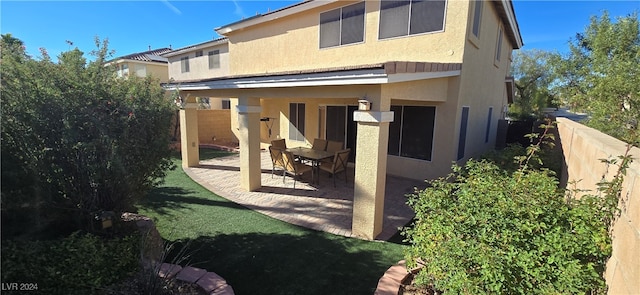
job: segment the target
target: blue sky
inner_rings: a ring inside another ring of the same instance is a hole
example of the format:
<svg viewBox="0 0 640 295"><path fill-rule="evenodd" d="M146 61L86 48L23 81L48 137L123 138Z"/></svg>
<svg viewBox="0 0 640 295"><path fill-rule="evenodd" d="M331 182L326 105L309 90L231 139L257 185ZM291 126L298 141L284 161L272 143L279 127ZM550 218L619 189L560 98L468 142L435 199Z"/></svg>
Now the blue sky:
<svg viewBox="0 0 640 295"><path fill-rule="evenodd" d="M254 15L290 5L300 1L235 0L201 1L165 0L133 1L23 1L1 0L0 5L0 32L4 34L9 33L25 42L28 53L34 56L39 56L38 48L45 47L53 58L61 52L77 47L84 52L89 52L95 48L93 39L97 36L102 39L108 38L110 49L115 50L115 57L147 50L149 46L156 48L168 47L177 48L207 41L217 37L213 29ZM566 53L568 41L577 33L583 32L591 16L601 15L603 10L607 10L612 18L619 16L625 16L635 11L640 11L640 0L602 1L547 1L513 0L516 14L525 45L523 49L555 50ZM73 42L73 48L68 44L67 40Z"/></svg>

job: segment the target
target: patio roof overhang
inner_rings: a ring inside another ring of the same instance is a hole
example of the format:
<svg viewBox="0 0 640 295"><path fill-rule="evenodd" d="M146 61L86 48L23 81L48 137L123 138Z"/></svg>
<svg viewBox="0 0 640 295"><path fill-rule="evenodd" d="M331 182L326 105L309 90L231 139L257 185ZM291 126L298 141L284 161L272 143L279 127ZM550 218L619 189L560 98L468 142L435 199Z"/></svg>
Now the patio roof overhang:
<svg viewBox="0 0 640 295"><path fill-rule="evenodd" d="M313 86L365 85L384 84L458 76L460 75L462 65L458 63L399 62L389 62L380 64L334 68L308 70L273 73L269 73L254 75L232 76L200 80L184 81L177 83L164 84L165 90L174 90L178 88L182 91L186 91L234 89L277 88Z"/></svg>

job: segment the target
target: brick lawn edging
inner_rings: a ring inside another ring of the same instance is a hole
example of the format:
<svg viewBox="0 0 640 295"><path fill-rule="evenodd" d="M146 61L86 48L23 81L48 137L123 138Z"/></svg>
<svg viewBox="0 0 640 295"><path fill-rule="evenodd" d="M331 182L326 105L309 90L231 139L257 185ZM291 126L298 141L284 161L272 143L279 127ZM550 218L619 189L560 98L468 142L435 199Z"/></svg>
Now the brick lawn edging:
<svg viewBox="0 0 640 295"><path fill-rule="evenodd" d="M410 273L407 269L405 260L400 260L397 264L390 267L379 280L376 290L375 289L374 295L398 295L401 285L404 280Z"/></svg>
<svg viewBox="0 0 640 295"><path fill-rule="evenodd" d="M227 284L225 279L213 272L209 272L204 269L188 266L183 267L176 264L162 263L158 273L159 277L169 279L174 278L181 281L197 284L202 290L211 295L235 295L231 286ZM122 218L123 221L135 221L138 229L143 235L146 235L148 247L143 253L143 263L151 265L156 264L161 256L163 245L163 241L153 221L149 218L145 216L132 213L123 213Z"/></svg>

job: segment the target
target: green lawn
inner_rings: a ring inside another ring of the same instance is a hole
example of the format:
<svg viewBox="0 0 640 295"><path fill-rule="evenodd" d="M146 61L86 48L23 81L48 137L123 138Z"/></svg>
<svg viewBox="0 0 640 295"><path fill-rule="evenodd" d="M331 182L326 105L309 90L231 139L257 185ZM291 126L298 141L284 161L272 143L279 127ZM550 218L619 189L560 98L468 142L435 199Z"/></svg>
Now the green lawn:
<svg viewBox="0 0 640 295"><path fill-rule="evenodd" d="M143 204L139 208L141 213L154 219L164 239L189 244L190 265L213 271L225 278L237 294L373 294L378 280L387 268L403 258L403 245L385 242L372 242L348 238L311 230L286 223L253 211L213 194L190 179L181 169L177 168L167 176L165 184L153 190ZM201 158L223 156L229 153L201 149ZM176 163L179 168L181 163L176 159Z"/></svg>

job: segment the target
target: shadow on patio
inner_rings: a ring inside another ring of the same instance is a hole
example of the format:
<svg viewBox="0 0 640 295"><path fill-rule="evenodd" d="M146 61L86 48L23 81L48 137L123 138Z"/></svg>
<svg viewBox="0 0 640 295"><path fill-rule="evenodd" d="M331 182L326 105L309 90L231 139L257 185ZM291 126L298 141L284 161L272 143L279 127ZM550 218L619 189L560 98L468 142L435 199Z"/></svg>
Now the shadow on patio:
<svg viewBox="0 0 640 295"><path fill-rule="evenodd" d="M319 184L310 184L311 174L305 175L297 181L295 190L293 178L286 176L284 183L282 174L271 175L271 160L268 151L261 151L262 187L256 191L247 192L240 188L239 159L238 154L230 156L201 161L198 167L184 168L185 172L195 181L214 193L248 208L283 221L312 229L349 237L353 236L351 232L353 196L354 190L354 168L349 168L348 173L348 180L346 184L342 173L336 180L336 187L333 186L333 180L329 174L321 172ZM375 239L382 240L387 240L393 236L399 228L409 222L414 215L413 211L406 205L406 199L405 195L413 192L415 187L422 188L427 187L425 182L387 176L384 213L383 232Z"/></svg>

